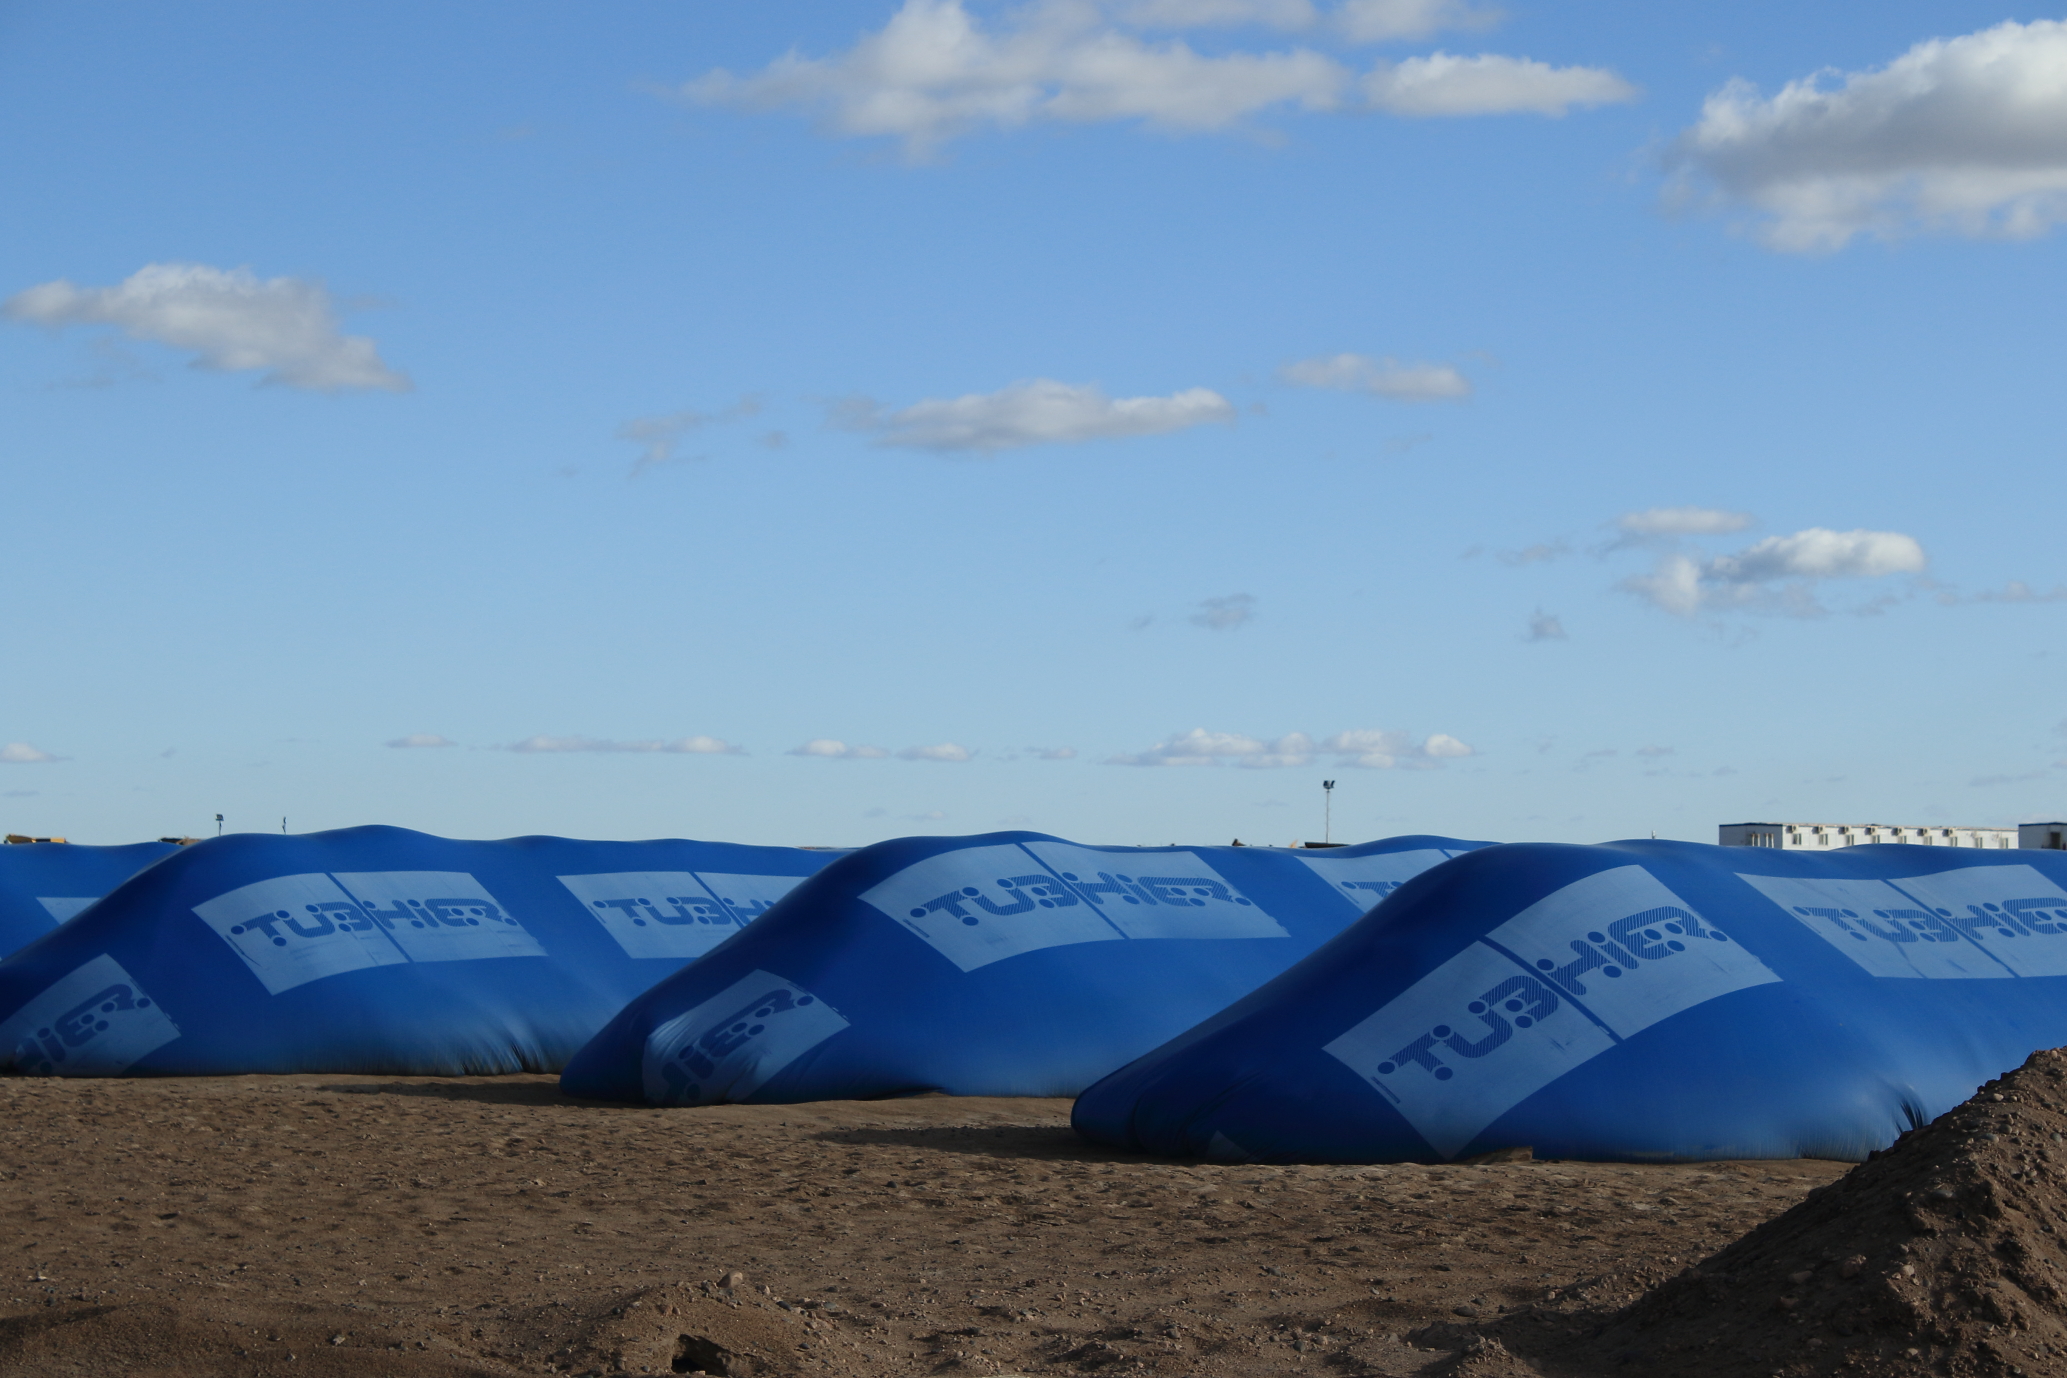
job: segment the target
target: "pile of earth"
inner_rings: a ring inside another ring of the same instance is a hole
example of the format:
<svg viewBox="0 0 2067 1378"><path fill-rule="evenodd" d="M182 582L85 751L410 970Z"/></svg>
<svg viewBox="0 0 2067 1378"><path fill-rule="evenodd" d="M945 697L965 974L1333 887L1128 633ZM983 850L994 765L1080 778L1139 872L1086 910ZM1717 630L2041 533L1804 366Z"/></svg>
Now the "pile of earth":
<svg viewBox="0 0 2067 1378"><path fill-rule="evenodd" d="M1919 1129L1709 1258L1655 1288L1563 1353L1541 1355L1549 1371L1699 1375L1704 1378L1814 1378L1836 1375L2034 1378L2067 1374L2067 1239L2067 1049L2034 1053L2022 1067L1984 1086L1968 1102Z"/></svg>

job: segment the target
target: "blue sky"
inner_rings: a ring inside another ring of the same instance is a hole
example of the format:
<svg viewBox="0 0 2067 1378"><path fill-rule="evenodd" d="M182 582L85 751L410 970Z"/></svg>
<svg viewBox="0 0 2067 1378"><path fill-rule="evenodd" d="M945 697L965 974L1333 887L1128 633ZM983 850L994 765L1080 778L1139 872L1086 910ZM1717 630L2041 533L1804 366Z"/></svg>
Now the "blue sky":
<svg viewBox="0 0 2067 1378"><path fill-rule="evenodd" d="M683 836L825 844L1022 825L1094 842L1284 842L1320 833L1320 781L1336 778L1336 839L1425 831L1499 840L1713 839L1715 823L1760 817L1991 825L2060 814L2067 755L2054 652L2067 600L2059 526L2067 32L2057 12L1960 3L1490 6L1443 0L769 4L0 5L0 452L7 484L0 802L6 828L109 842L170 833L387 822L455 835Z"/></svg>

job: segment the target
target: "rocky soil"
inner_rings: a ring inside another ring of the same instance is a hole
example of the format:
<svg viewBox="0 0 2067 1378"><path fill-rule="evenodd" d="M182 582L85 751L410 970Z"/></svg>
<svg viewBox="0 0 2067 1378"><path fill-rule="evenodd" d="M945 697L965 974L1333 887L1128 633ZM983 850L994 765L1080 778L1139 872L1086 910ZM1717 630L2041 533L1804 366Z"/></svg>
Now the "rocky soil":
<svg viewBox="0 0 2067 1378"><path fill-rule="evenodd" d="M925 1098L884 1102L665 1110L569 1101L548 1077L455 1079L304 1076L124 1081L0 1079L0 1377L686 1373L779 1375L1058 1374L1281 1375L1748 1373L1854 1351L1832 1326L1876 1334L1851 1297L1869 1284L1917 1297L1888 1246L1815 1242L1809 1255L1754 1237L1694 1275L1685 1269L1797 1205L1845 1214L1844 1164L1808 1161L1642 1166L1520 1161L1429 1168L1241 1167L1147 1159L1086 1147L1068 1130L1066 1101ZM1986 1179L1945 1167L1902 1189L1955 1192L1903 1206L1932 1226L1928 1250L1974 1240L1973 1265L2012 1236L1975 1232L2005 1206L2009 1171L2042 1171L2035 1093L2015 1086L1959 1117L1989 1140ZM2016 1277L2042 1282L2039 1217L2018 1215L2027 1261L1973 1278L1970 1329L2040 1374L2015 1318L2040 1314ZM1691 1300L1723 1275L1727 1325ZM1678 1278L1643 1309L1612 1317L1656 1282Z"/></svg>

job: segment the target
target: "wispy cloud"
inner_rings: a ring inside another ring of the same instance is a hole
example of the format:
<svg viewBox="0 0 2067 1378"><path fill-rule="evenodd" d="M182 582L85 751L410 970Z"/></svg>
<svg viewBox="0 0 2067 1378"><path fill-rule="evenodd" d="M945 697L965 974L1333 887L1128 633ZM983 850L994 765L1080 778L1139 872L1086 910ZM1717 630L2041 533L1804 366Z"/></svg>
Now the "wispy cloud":
<svg viewBox="0 0 2067 1378"><path fill-rule="evenodd" d="M949 763L963 763L973 760L975 753L961 745L950 742L927 746L915 746L904 748L896 753L899 759Z"/></svg>
<svg viewBox="0 0 2067 1378"><path fill-rule="evenodd" d="M1754 524L1755 519L1748 514L1720 509L1691 506L1653 508L1622 514L1613 524L1622 535L1640 538L1727 534L1743 530Z"/></svg>
<svg viewBox="0 0 2067 1378"><path fill-rule="evenodd" d="M558 736L536 735L508 746L507 750L523 754L592 752L605 753L711 754L745 755L744 749L720 739L708 736L694 736L677 739L607 740L584 736Z"/></svg>
<svg viewBox="0 0 2067 1378"><path fill-rule="evenodd" d="M23 742L11 742L0 746L0 763L20 764L49 763L67 759Z"/></svg>
<svg viewBox="0 0 2067 1378"><path fill-rule="evenodd" d="M1474 391L1469 380L1450 364L1404 363L1390 357L1376 358L1351 352L1305 359L1281 366L1277 374L1282 381L1295 386L1367 393L1397 401L1417 402L1467 399Z"/></svg>
<svg viewBox="0 0 2067 1378"><path fill-rule="evenodd" d="M1369 729L1340 732L1317 742L1305 733L1291 733L1272 740L1194 728L1140 752L1109 757L1108 764L1136 766L1212 766L1228 764L1254 769L1308 766L1323 756L1333 757L1337 765L1382 769L1398 767L1431 768L1447 760L1476 755L1473 749L1453 736L1437 733L1420 740L1405 732Z"/></svg>
<svg viewBox="0 0 2067 1378"><path fill-rule="evenodd" d="M1193 624L1216 631L1229 631L1244 625L1255 617L1256 598L1243 592L1230 595L1205 599L1198 604L1199 611L1191 615L1190 620Z"/></svg>
<svg viewBox="0 0 2067 1378"><path fill-rule="evenodd" d="M1223 396L1206 388L1191 388L1168 395L1111 399L1097 384L1073 385L1046 379L1017 382L996 392L922 401L886 414L864 399L843 403L833 414L836 425L876 432L882 445L942 452L993 453L1035 445L1060 444L1170 433L1209 423L1233 424L1237 411Z"/></svg>
<svg viewBox="0 0 2067 1378"><path fill-rule="evenodd" d="M149 264L115 287L80 287L62 279L31 287L10 298L1 309L13 320L59 328L75 325L111 324L131 338L190 352L193 367L218 371L259 371L263 383L324 392L359 390L408 391L411 380L383 363L371 338L343 335L331 297L321 282L287 277L260 280L247 268L224 270L198 264Z"/></svg>
<svg viewBox="0 0 2067 1378"><path fill-rule="evenodd" d="M1494 16L1459 4L1358 0L1332 8L1249 0L1141 0L1102 6L1077 0L1035 0L986 23L955 0L907 0L880 30L865 35L846 51L822 59L790 53L745 76L715 69L680 86L678 95L690 103L758 111L791 110L815 115L829 134L900 139L911 159L930 158L946 141L980 130L1012 130L1038 124L1134 122L1177 133L1231 129L1269 111L1313 112L1370 109L1418 117L1523 112L1558 115L1574 107L1631 99L1636 90L1606 69L1550 66L1521 57L1436 54L1376 66L1361 78L1337 58L1304 46L1252 52L1219 44L1204 54L1180 38L1155 37L1177 29L1264 26L1353 43L1421 37L1445 27L1480 27Z"/></svg>
<svg viewBox="0 0 2067 1378"><path fill-rule="evenodd" d="M1570 547L1562 538L1548 542L1541 542L1520 549L1496 552L1496 557L1501 563L1516 567L1552 562L1571 553Z"/></svg>
<svg viewBox="0 0 2067 1378"><path fill-rule="evenodd" d="M1987 788L2054 778L2046 771L2032 771L2020 773L1974 776L1969 782L1970 787Z"/></svg>
<svg viewBox="0 0 2067 1378"><path fill-rule="evenodd" d="M384 744L389 747L405 749L453 747L457 743L441 735L420 733L389 740Z"/></svg>
<svg viewBox="0 0 2067 1378"><path fill-rule="evenodd" d="M710 413L689 409L667 414L632 419L618 428L617 437L641 446L641 453L631 466L630 477L636 477L651 468L677 462L680 443L687 436L709 425L758 416L762 408L761 399L750 395L729 407ZM679 459L703 458L699 456L680 456Z"/></svg>
<svg viewBox="0 0 2067 1378"><path fill-rule="evenodd" d="M2007 604L2050 603L2067 601L2067 584L2057 584L2049 590L2036 589L2023 581L2011 580L2001 590L1986 590L1970 595L1963 595L1953 590L1943 590L1936 597L1940 604L1950 606L1962 604L1995 603Z"/></svg>
<svg viewBox="0 0 2067 1378"><path fill-rule="evenodd" d="M1121 0L1107 9L1119 22L1146 30L1176 30L1254 26L1289 32L1321 32L1355 43L1374 43L1425 38L1442 31L1493 27L1501 17L1497 10L1479 9L1451 0L1348 0L1332 7L1305 0Z"/></svg>
<svg viewBox="0 0 2067 1378"><path fill-rule="evenodd" d="M1755 233L1770 248L1798 252L1834 251L1862 234L1889 240L1926 232L2018 239L2040 236L2067 218L2067 21L2043 18L2029 23L2007 22L1964 36L1919 42L1884 68L1851 72L1824 70L1790 82L1769 99L1743 80L1733 80L1706 99L1700 120L1671 143L1665 162L1677 175L1674 198L1690 199L1703 187L1717 203L1747 206L1756 216Z"/></svg>
<svg viewBox="0 0 2067 1378"><path fill-rule="evenodd" d="M1074 760L1079 753L1072 747L1045 748L1029 746L1028 750L1036 759L1052 761Z"/></svg>
<svg viewBox="0 0 2067 1378"><path fill-rule="evenodd" d="M1527 630L1522 639L1532 642L1568 639L1568 635L1559 617L1538 608L1530 618Z"/></svg>
<svg viewBox="0 0 2067 1378"><path fill-rule="evenodd" d="M890 753L879 747L863 745L850 745L837 739L813 739L785 754L796 756L829 759L882 759L888 757Z"/></svg>

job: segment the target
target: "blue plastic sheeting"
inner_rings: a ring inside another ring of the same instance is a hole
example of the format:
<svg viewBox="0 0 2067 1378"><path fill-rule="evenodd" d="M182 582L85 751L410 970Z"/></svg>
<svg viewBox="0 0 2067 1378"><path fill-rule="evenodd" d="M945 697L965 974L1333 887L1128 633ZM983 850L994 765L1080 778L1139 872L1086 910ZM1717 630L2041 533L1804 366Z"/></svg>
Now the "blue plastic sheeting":
<svg viewBox="0 0 2067 1378"><path fill-rule="evenodd" d="M586 842L539 836L491 842L449 840L395 828L369 827L295 836L237 835L195 843L136 875L80 916L0 962L0 1070L65 1075L332 1072L470 1074L554 1070L630 998L735 933L837 853L690 841Z"/></svg>
<svg viewBox="0 0 2067 1378"><path fill-rule="evenodd" d="M1693 1160L1807 1156L1854 1161L1950 1108L2034 1050L2067 1044L2067 854L1873 845L1820 854L1644 841L1597 846L1508 845L1475 852L1422 876L1277 981L1089 1089L1074 1110L1078 1131L1098 1143L1230 1161L1433 1162L1524 1144L1541 1156L1604 1160Z"/></svg>
<svg viewBox="0 0 2067 1378"><path fill-rule="evenodd" d="M152 842L117 846L92 846L58 843L0 845L0 957L9 954L73 917L146 865L180 849L175 844Z"/></svg>
<svg viewBox="0 0 2067 1378"><path fill-rule="evenodd" d="M1035 832L1004 832L972 837L902 839L861 849L828 867L738 939L676 974L626 1008L569 1063L561 1084L572 1095L686 1105L876 1097L932 1090L985 1095L1068 1095L1253 989L1337 934L1372 903L1427 867L1482 843L1418 836L1329 850L1086 847Z"/></svg>

